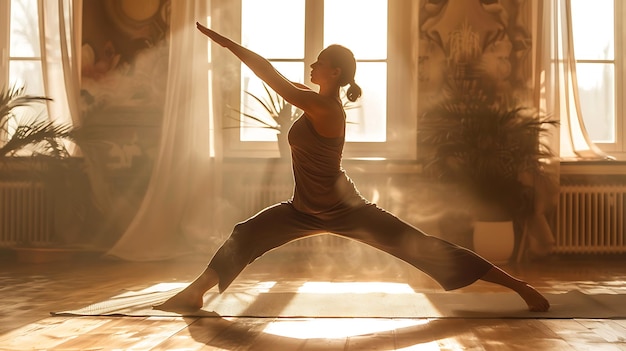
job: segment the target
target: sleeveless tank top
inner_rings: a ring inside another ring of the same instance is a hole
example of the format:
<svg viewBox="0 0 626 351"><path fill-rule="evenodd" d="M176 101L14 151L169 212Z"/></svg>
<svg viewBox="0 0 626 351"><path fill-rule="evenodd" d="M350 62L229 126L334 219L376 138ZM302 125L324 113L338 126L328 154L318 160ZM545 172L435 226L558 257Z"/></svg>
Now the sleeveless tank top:
<svg viewBox="0 0 626 351"><path fill-rule="evenodd" d="M291 149L293 174L295 183L294 192L291 202L297 210L311 214L320 214L324 213L330 215L363 205L367 202L360 194L352 181L347 175L341 164L345 136L334 138L327 138L320 135L315 131L314 126L304 114L295 121L288 133L288 138Z"/></svg>

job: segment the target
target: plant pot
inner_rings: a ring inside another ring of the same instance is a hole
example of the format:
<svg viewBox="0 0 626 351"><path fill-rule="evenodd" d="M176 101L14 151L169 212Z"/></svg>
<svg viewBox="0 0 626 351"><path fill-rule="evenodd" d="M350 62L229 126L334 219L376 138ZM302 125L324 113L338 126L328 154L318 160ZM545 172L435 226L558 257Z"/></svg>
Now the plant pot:
<svg viewBox="0 0 626 351"><path fill-rule="evenodd" d="M284 159L290 159L291 155L291 151L286 131L285 133L281 133L277 134L277 139L280 157Z"/></svg>
<svg viewBox="0 0 626 351"><path fill-rule="evenodd" d="M473 242L473 248L476 253L494 264L499 265L507 264L513 255L515 243L515 238L513 221L477 221L474 223Z"/></svg>

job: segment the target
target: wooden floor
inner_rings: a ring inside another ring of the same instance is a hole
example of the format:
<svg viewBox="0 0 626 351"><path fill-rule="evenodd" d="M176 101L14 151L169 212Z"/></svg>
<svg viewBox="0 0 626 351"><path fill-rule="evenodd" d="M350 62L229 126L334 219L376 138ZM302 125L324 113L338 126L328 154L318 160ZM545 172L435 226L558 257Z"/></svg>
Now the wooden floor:
<svg viewBox="0 0 626 351"><path fill-rule="evenodd" d="M155 263L132 263L92 258L76 258L72 261L40 264L19 263L11 256L6 254L0 257L0 350L309 350L626 350L626 320L554 319L477 319L293 318L223 318L51 317L49 312L76 308L100 301L126 290L138 290L163 282L189 282L205 265L205 258ZM430 278L391 258L370 253L348 258L270 253L248 268L231 286L230 291L242 290L265 281L279 281L283 290L296 289L306 281L374 281L407 283L416 291L441 291ZM626 294L626 257L567 258L562 257L516 266L504 266L507 271L527 280L542 291L558 293L578 289L586 293L613 293ZM501 288L480 282L462 290L469 291L505 291Z"/></svg>

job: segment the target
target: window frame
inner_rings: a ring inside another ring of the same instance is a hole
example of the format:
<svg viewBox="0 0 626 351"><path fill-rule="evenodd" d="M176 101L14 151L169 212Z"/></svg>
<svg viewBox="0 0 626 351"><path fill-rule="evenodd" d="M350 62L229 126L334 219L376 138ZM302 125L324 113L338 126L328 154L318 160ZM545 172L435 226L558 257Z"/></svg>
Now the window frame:
<svg viewBox="0 0 626 351"><path fill-rule="evenodd" d="M626 7L621 0L614 0L614 9L613 13L614 19L614 49L615 51L613 60L588 60L576 58L576 63L595 64L612 64L614 69L615 123L615 143L594 142L599 148L611 156L621 160L626 159L626 107L624 103L626 96L626 89L624 76L626 73L626 45L623 44L623 39L626 39L626 27L622 23L622 19L626 18Z"/></svg>
<svg viewBox="0 0 626 351"><path fill-rule="evenodd" d="M11 56L11 33L12 29L11 16L12 5L13 0L8 0L4 2L4 7L0 9L0 13L5 9L4 13L0 14L0 18L5 19L6 27L6 33L3 38L5 42L0 41L0 44L3 44L2 49L2 63L0 63L3 71L0 76L7 85L11 84L10 80L11 76L10 68L12 62L32 62L36 63L40 66L39 73L41 75L45 74L43 65L45 45L42 41L41 34L41 28L37 28L38 34L39 56ZM44 95L43 91L45 88L41 85L34 87L30 85L26 84L26 90L29 94L38 95ZM41 17L42 5L41 0L35 2L37 14L37 24L41 27L43 23Z"/></svg>
<svg viewBox="0 0 626 351"><path fill-rule="evenodd" d="M3 23L2 28L0 28L0 33L4 33L0 37L0 82L6 82L2 84L8 85L9 79L9 58L10 28L10 20L11 0L7 1L0 1L0 23Z"/></svg>
<svg viewBox="0 0 626 351"><path fill-rule="evenodd" d="M622 20L626 18L626 7L622 0L615 0L614 22L615 30L615 77L615 96L616 104L615 108L616 114L616 143L610 145L600 144L599 146L604 150L608 152L614 153L617 158L626 159L626 110L624 100L626 97L626 88L624 76L626 73L626 45L624 45L623 40L626 39L626 26L622 25Z"/></svg>
<svg viewBox="0 0 626 351"><path fill-rule="evenodd" d="M387 64L387 140L383 142L346 142L344 150L344 158L413 160L417 159L417 101L416 97L417 91L417 29L411 31L411 26L416 26L412 17L411 11L407 11L405 2L388 1ZM239 141L239 122L228 117L229 110L225 107L223 113L224 157L253 157L266 158L277 157L278 152L277 142L270 141L262 142ZM323 20L324 2L317 0L305 0L305 28L304 69L303 76L305 84L311 86L309 68L323 48ZM223 32L234 38L241 38L241 1L232 1L218 5L224 11L223 6L230 6L228 11L232 16L229 31ZM236 74L228 73L232 78L231 90L224 93L226 105L239 107L241 73L239 69ZM231 67L239 63L236 58L216 55L215 60L225 60L219 67ZM311 19L318 19L316 24L311 24ZM403 136L399 131L406 132Z"/></svg>

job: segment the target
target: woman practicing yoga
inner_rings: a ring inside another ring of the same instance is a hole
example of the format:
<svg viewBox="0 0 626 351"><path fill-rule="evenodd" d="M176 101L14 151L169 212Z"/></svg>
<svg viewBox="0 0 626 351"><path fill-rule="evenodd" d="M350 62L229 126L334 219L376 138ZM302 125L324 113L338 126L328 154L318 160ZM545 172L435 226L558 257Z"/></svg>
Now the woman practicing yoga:
<svg viewBox="0 0 626 351"><path fill-rule="evenodd" d="M547 311L550 306L546 298L525 282L513 277L471 251L426 234L363 198L341 166L346 124L346 115L340 99L340 88L349 84L346 97L352 102L361 96L361 89L354 81L356 62L351 50L339 45L332 45L323 50L311 67L311 82L319 87L318 93L301 84L290 82L274 69L269 61L216 32L197 23L197 28L215 42L231 51L262 80L287 101L305 112L291 127L288 137L292 153L292 161L295 184L293 196L290 200L269 207L243 222L236 224L230 236L217 251L205 271L183 290L155 308L165 310L180 310L199 309L203 307L203 295L217 284L222 293L246 266L268 251L294 240L321 233L331 233L358 241L379 249L407 262L436 280L446 290L457 289L481 280L501 285L513 290L525 301L530 311Z"/></svg>

